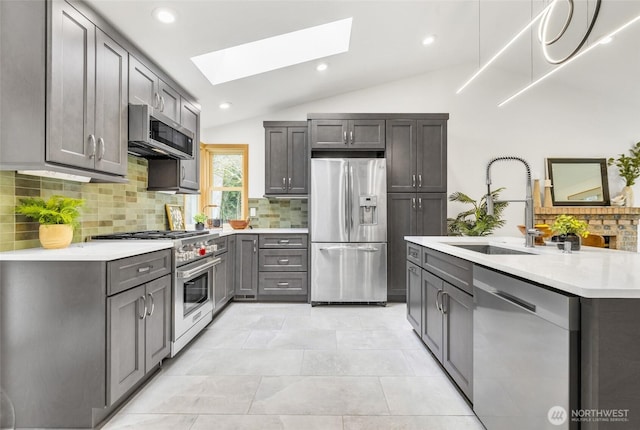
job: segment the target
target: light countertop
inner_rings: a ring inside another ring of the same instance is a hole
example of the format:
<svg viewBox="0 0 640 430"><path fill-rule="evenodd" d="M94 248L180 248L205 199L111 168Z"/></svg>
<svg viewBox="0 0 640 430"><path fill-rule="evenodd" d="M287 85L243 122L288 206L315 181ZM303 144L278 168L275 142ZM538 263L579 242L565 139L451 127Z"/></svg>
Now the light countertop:
<svg viewBox="0 0 640 430"><path fill-rule="evenodd" d="M0 260L9 261L110 261L169 248L173 248L173 242L162 240L134 241L124 241L101 241L74 243L67 248L59 249L54 249L34 248L0 253Z"/></svg>
<svg viewBox="0 0 640 430"><path fill-rule="evenodd" d="M408 236L404 240L470 261L474 263L558 289L565 292L588 298L640 298L640 253L581 246L580 250L566 255L553 244L526 249L523 238L497 237L459 237L437 236L428 237ZM450 245L450 244L471 244L476 243L489 244L537 254L538 255L488 255Z"/></svg>

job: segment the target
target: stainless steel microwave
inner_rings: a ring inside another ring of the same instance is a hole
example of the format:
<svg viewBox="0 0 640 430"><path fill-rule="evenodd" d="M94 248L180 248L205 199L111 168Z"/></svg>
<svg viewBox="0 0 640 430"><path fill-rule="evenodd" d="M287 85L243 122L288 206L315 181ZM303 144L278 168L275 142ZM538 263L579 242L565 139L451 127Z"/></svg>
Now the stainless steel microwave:
<svg viewBox="0 0 640 430"><path fill-rule="evenodd" d="M194 153L194 133L178 124L163 114L156 111L147 104L129 104L129 133L128 152L132 154L147 158L193 159Z"/></svg>

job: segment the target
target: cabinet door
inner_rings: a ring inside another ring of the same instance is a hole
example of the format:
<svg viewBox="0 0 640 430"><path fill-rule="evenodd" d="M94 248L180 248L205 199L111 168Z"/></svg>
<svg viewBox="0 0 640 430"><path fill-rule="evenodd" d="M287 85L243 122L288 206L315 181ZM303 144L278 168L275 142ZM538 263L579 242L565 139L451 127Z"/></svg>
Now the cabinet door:
<svg viewBox="0 0 640 430"><path fill-rule="evenodd" d="M310 137L312 149L348 149L348 120L311 120L311 135Z"/></svg>
<svg viewBox="0 0 640 430"><path fill-rule="evenodd" d="M422 334L422 296L421 273L421 269L416 265L407 261L406 266L407 319L418 334Z"/></svg>
<svg viewBox="0 0 640 430"><path fill-rule="evenodd" d="M389 301L405 301L406 297L406 243L404 239L405 236L416 235L416 200L415 193L389 193L387 196L387 236L388 244L387 295Z"/></svg>
<svg viewBox="0 0 640 430"><path fill-rule="evenodd" d="M307 147L307 127L287 127L288 156L288 193L293 194L308 194L308 189L307 183L308 161L309 157Z"/></svg>
<svg viewBox="0 0 640 430"><path fill-rule="evenodd" d="M236 258L236 235L232 235L228 237L227 268L227 296L229 300L234 296L235 292L236 266L235 268Z"/></svg>
<svg viewBox="0 0 640 430"><path fill-rule="evenodd" d="M417 226L416 235L423 236L437 236L446 235L446 219L447 197L445 193L419 193L415 195L417 200Z"/></svg>
<svg viewBox="0 0 640 430"><path fill-rule="evenodd" d="M418 120L417 125L417 172L418 186L417 190L420 192L447 192L447 120Z"/></svg>
<svg viewBox="0 0 640 430"><path fill-rule="evenodd" d="M444 309L444 344L442 362L444 367L457 384L470 400L472 400L473 342L473 297L448 283L444 282L444 292L442 296L442 305Z"/></svg>
<svg viewBox="0 0 640 430"><path fill-rule="evenodd" d="M146 284L146 299L147 311L145 319L145 372L147 372L163 359L168 356L170 352L171 330L171 317L172 313L171 302L171 275L170 274Z"/></svg>
<svg viewBox="0 0 640 430"><path fill-rule="evenodd" d="M217 312L219 307L223 305L226 300L227 296L227 280L228 268L227 270L228 262L228 252L218 256L221 260L219 264L215 268L214 293L214 313Z"/></svg>
<svg viewBox="0 0 640 430"><path fill-rule="evenodd" d="M191 160L180 160L180 178L179 187L195 190L199 190L199 170L200 166L199 162L200 150L199 146L201 142L199 138L200 134L199 128L200 122L200 111L186 100L181 99L181 125L194 133L195 137L193 141L194 147L194 158Z"/></svg>
<svg viewBox="0 0 640 430"><path fill-rule="evenodd" d="M258 236L254 235L238 234L236 241L236 295L251 296L245 298L251 298L255 299L257 293L258 277Z"/></svg>
<svg viewBox="0 0 640 430"><path fill-rule="evenodd" d="M160 98L160 104L159 109L163 114L177 123L180 123L181 103L181 99L178 92L162 80L158 80L158 90Z"/></svg>
<svg viewBox="0 0 640 430"><path fill-rule="evenodd" d="M144 284L108 298L107 303L108 320L107 325L107 352L108 356L107 377L108 384L107 403L111 405L140 380L145 375L145 357L144 353L145 343L145 304L146 296Z"/></svg>
<svg viewBox="0 0 640 430"><path fill-rule="evenodd" d="M422 309L422 330L421 337L423 341L441 363L443 359L443 316L439 308L443 291L443 280L422 269L422 298L423 302Z"/></svg>
<svg viewBox="0 0 640 430"><path fill-rule="evenodd" d="M288 152L287 131L287 127L265 127L265 194L284 194L288 192Z"/></svg>
<svg viewBox="0 0 640 430"><path fill-rule="evenodd" d="M416 151L416 120L388 120L386 123L386 140L387 178L387 192L412 192L416 190L417 184L416 161L417 156Z"/></svg>
<svg viewBox="0 0 640 430"><path fill-rule="evenodd" d="M93 169L95 165L96 144L95 129L95 26L71 6L63 1L51 2L52 12L52 25L50 73L51 84L47 111L48 137L46 148L46 160L78 167Z"/></svg>
<svg viewBox="0 0 640 430"><path fill-rule="evenodd" d="M128 58L128 52L100 30L96 28L96 101L95 124L95 136L97 140L97 152L95 166L96 170L122 175L126 175L127 168L128 120L127 112L128 102L127 88Z"/></svg>
<svg viewBox="0 0 640 430"><path fill-rule="evenodd" d="M158 108L160 103L158 88L158 78L153 72L133 56L129 56L129 103L134 104L147 104L154 108Z"/></svg>
<svg viewBox="0 0 640 430"><path fill-rule="evenodd" d="M360 149L385 150L385 120L372 120L360 119L358 120L349 120L348 127L348 132L349 148L354 149Z"/></svg>

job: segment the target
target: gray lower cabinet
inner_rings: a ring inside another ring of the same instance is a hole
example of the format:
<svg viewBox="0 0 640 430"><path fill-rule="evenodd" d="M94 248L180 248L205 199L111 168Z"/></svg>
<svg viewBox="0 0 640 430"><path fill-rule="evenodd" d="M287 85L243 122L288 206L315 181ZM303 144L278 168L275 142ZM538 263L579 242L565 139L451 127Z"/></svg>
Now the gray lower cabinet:
<svg viewBox="0 0 640 430"><path fill-rule="evenodd" d="M228 251L218 256L221 260L219 264L215 268L214 297L214 314L226 303L227 299L227 280L228 272L227 268L228 264Z"/></svg>
<svg viewBox="0 0 640 430"><path fill-rule="evenodd" d="M236 267L235 276L236 274L235 295L236 299L254 300L257 298L258 284L258 235L248 234L236 234Z"/></svg>
<svg viewBox="0 0 640 430"><path fill-rule="evenodd" d="M446 195L442 193L388 193L387 198L387 214L388 268L387 295L389 301L397 301L404 302L406 298L406 247L405 236L437 236L446 234Z"/></svg>
<svg viewBox="0 0 640 430"><path fill-rule="evenodd" d="M407 318L422 340L467 397L472 401L473 349L473 297L467 281L472 278L472 264L464 260L408 243L406 248L407 292ZM421 261L421 268L415 263Z"/></svg>
<svg viewBox="0 0 640 430"><path fill-rule="evenodd" d="M307 179L308 163L307 122L280 122L268 121L263 123L265 130L265 195L280 195L285 194L304 195L308 193Z"/></svg>
<svg viewBox="0 0 640 430"><path fill-rule="evenodd" d="M227 297L230 301L234 297L235 291L236 269L236 242L237 240L235 235L230 235L227 239L228 252L227 255L227 274L226 283L227 293Z"/></svg>
<svg viewBox="0 0 640 430"><path fill-rule="evenodd" d="M234 296L234 288L233 284L235 276L235 269L234 265L235 257L235 235L216 238L215 242L217 249L215 256L221 258L220 263L215 266L214 304L214 315L220 312L224 307Z"/></svg>
<svg viewBox="0 0 640 430"><path fill-rule="evenodd" d="M261 234L259 241L259 257L258 300L267 300L308 301L307 275L308 253L308 234Z"/></svg>
<svg viewBox="0 0 640 430"><path fill-rule="evenodd" d="M108 329L107 404L111 405L125 394L170 352L171 318L171 275L166 276L110 297L107 301L108 316L107 331Z"/></svg>

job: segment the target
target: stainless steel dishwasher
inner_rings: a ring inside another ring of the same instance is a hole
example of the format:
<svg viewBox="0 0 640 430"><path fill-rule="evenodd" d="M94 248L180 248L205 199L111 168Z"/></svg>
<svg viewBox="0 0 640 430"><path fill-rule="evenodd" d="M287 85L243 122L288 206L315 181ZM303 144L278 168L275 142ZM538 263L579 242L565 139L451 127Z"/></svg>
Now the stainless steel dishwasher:
<svg viewBox="0 0 640 430"><path fill-rule="evenodd" d="M532 283L478 266L474 266L474 344L473 387L474 411L488 430L507 430L578 429L578 423L571 421L571 410L579 408L579 298L550 290Z"/></svg>

